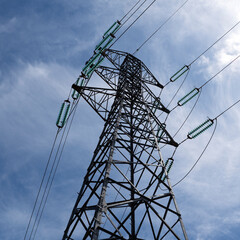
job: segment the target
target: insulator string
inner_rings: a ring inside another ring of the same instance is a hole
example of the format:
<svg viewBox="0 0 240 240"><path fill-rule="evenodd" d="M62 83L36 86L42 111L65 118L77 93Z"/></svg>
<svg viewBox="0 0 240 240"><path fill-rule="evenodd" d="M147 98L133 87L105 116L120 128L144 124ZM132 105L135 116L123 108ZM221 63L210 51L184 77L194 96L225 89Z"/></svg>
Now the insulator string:
<svg viewBox="0 0 240 240"><path fill-rule="evenodd" d="M203 84L200 87L196 88L195 88L181 99L179 100L177 105L170 110L170 112L171 112L180 106L182 106L186 104L188 102L194 97L199 94L203 87L204 87L216 77L221 73L233 63L240 57L240 54L236 57L230 62L225 66L209 79ZM183 103L180 103L181 102Z"/></svg>
<svg viewBox="0 0 240 240"><path fill-rule="evenodd" d="M210 138L205 147L198 158L190 169L179 181L175 183L172 187L174 187L181 183L192 171L200 160L210 144L210 142L211 142L216 130L217 126L217 120L215 123L215 127L212 133Z"/></svg>

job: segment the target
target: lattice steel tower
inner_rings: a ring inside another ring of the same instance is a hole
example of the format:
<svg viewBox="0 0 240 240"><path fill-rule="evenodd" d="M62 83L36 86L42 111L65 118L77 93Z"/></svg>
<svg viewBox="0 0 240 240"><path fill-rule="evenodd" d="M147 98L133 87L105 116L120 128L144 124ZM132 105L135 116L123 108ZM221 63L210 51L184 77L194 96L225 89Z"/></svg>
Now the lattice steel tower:
<svg viewBox="0 0 240 240"><path fill-rule="evenodd" d="M168 176L168 172L173 163L173 159L162 159L159 144L168 144L174 147L178 146L166 129L166 125L160 122L157 116L162 112L168 114L169 110L165 108L154 92L159 92L163 87L144 64L144 63L132 55L127 53L113 50L106 50L101 54L111 62L112 67L100 66L94 70L107 84L108 88L101 88L73 85L73 89L79 93L99 115L106 122L89 166L70 218L64 233L63 239L139 239L188 239Z"/></svg>

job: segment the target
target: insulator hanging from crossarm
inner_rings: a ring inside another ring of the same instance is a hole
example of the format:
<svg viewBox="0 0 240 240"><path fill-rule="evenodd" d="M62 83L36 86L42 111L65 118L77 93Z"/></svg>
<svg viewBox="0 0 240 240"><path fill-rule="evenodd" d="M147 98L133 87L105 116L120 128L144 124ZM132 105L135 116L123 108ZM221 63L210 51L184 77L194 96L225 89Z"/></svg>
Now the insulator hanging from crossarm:
<svg viewBox="0 0 240 240"><path fill-rule="evenodd" d="M82 71L82 73L85 77L90 78L93 72L101 63L104 59L104 57L101 52L95 55L89 60L85 66Z"/></svg>
<svg viewBox="0 0 240 240"><path fill-rule="evenodd" d="M85 78L82 77L82 74L81 77L80 75L75 83L77 86L84 86L85 84ZM75 100L79 98L78 97L81 95L74 89L72 94L72 98Z"/></svg>
<svg viewBox="0 0 240 240"><path fill-rule="evenodd" d="M155 99L153 103L152 110L153 113L155 113L159 104L157 100Z"/></svg>
<svg viewBox="0 0 240 240"><path fill-rule="evenodd" d="M83 73L85 73L91 65L91 64L95 64L94 63L98 57L99 57L101 53L98 53L94 55L86 62L86 64L82 70Z"/></svg>
<svg viewBox="0 0 240 240"><path fill-rule="evenodd" d="M100 52L104 50L108 47L115 37L114 33L115 34L119 29L121 24L119 21L117 21L104 33L103 38L100 42L95 48L94 52L96 53Z"/></svg>
<svg viewBox="0 0 240 240"><path fill-rule="evenodd" d="M121 24L120 21L116 21L104 34L103 36L103 40L97 45L95 49L94 54L86 63L83 69L82 68L82 73L77 80L75 84L82 87L85 86L86 82L85 80L90 78L95 69L99 66L104 59L104 52L105 50L109 45L115 37L114 35L119 29ZM68 116L69 111L70 107L70 102L69 100L65 100L62 105L56 123L57 127L62 128L64 125ZM74 89L72 94L72 98L75 100L79 98L79 93Z"/></svg>
<svg viewBox="0 0 240 240"><path fill-rule="evenodd" d="M169 173L172 167L173 163L173 159L171 158L168 159L170 163L169 164L167 167L166 165L167 169L166 168L167 172L168 173Z"/></svg>
<svg viewBox="0 0 240 240"><path fill-rule="evenodd" d="M170 110L169 110L162 104L160 99L159 97L155 97L155 99L154 97L150 103L149 102L149 107L152 113L155 114L157 110L163 111L168 114L169 112L170 114ZM143 87L146 88L146 86Z"/></svg>
<svg viewBox="0 0 240 240"><path fill-rule="evenodd" d="M86 63L83 69L82 70L83 73L87 75L91 75L92 71L97 67L104 58L104 56L103 51L108 47L115 37L114 34L119 30L121 23L118 21L117 21L104 33L103 38L97 46L95 47L94 54ZM97 63L94 62L98 61L97 62Z"/></svg>
<svg viewBox="0 0 240 240"><path fill-rule="evenodd" d="M187 137L191 139L195 138L205 131L209 128L214 124L214 120L213 119L209 119L207 120L191 131L189 132L187 136L189 136Z"/></svg>
<svg viewBox="0 0 240 240"><path fill-rule="evenodd" d="M117 20L117 21L113 23L111 27L104 33L103 38L104 38L111 33L114 34L119 30L121 23L121 22Z"/></svg>
<svg viewBox="0 0 240 240"><path fill-rule="evenodd" d="M187 65L184 66L178 71L170 78L170 81L173 82L177 80L179 78L186 72L189 70L189 66Z"/></svg>
<svg viewBox="0 0 240 240"><path fill-rule="evenodd" d="M65 124L66 120L67 119L70 107L70 102L68 99L63 102L61 107L60 110L57 120L56 124L58 128L62 128Z"/></svg>
<svg viewBox="0 0 240 240"><path fill-rule="evenodd" d="M108 47L115 37L112 33L106 37L102 40L101 41L95 48L94 52L97 53L98 53L104 50Z"/></svg>
<svg viewBox="0 0 240 240"><path fill-rule="evenodd" d="M161 126L158 126L158 130L156 135L157 137L158 142L160 142L161 138L163 137L164 131L166 127L166 124L164 123L162 123Z"/></svg>
<svg viewBox="0 0 240 240"><path fill-rule="evenodd" d="M103 62L104 58L104 56L100 56L97 62L97 63L94 64L90 66L89 70L86 72L86 76L89 78L90 78L95 69Z"/></svg>
<svg viewBox="0 0 240 240"><path fill-rule="evenodd" d="M157 109L159 109L160 106L161 108L161 103L159 98L156 98L156 100L155 98L152 106L152 109L151 109L154 114L156 113Z"/></svg>
<svg viewBox="0 0 240 240"><path fill-rule="evenodd" d="M178 101L178 105L181 106L183 106L184 105L192 99L199 94L200 90L199 88L195 88L186 95Z"/></svg>
<svg viewBox="0 0 240 240"><path fill-rule="evenodd" d="M174 159L173 158L169 158L165 163L165 170L167 173L168 175L173 165ZM167 176L165 173L165 171L162 177L162 179L164 182Z"/></svg>

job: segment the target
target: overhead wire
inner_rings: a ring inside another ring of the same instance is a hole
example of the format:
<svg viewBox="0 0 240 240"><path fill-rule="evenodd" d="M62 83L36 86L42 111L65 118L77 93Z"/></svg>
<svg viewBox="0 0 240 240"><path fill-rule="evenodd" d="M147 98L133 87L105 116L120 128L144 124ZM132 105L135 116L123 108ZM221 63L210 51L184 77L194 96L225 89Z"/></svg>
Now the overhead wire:
<svg viewBox="0 0 240 240"><path fill-rule="evenodd" d="M214 42L205 50L199 55L190 63L187 65L186 65L183 67L172 76L165 86L172 82L176 81L179 77L180 77L186 72L190 71L190 67L202 56L208 51L221 40L237 26L240 24L240 21L239 21L235 24L219 38Z"/></svg>
<svg viewBox="0 0 240 240"><path fill-rule="evenodd" d="M240 99L234 103L218 115L213 119L215 122L215 127L209 140L207 144L202 152L196 161L190 169L178 182L173 185L173 187L174 187L183 181L191 172L195 167L201 158L208 147L215 133L217 126L217 119L232 108L240 102Z"/></svg>
<svg viewBox="0 0 240 240"><path fill-rule="evenodd" d="M219 118L221 116L232 108L240 102L240 98L239 100L235 102L235 103L230 106L225 110L215 117L214 120Z"/></svg>
<svg viewBox="0 0 240 240"><path fill-rule="evenodd" d="M48 190L47 195L46 195L44 203L38 221L35 231L34 235L33 240L35 239L36 233L38 229L43 213L46 205L51 188L57 171L59 164L61 160L62 156L65 146L70 130L73 122L73 120L75 116L78 104L76 104L76 106L73 111L74 111L69 125L65 139L61 149L60 154L57 161L53 174Z"/></svg>
<svg viewBox="0 0 240 240"><path fill-rule="evenodd" d="M38 208L33 225L31 229L31 233L30 234L29 239L31 239L34 231L34 229L38 220L40 211L42 207L42 206L46 193L51 177L54 167L59 151L60 150L62 141L64 137L65 132L67 125L68 121L68 119L64 128L60 142L59 142L52 166L49 175L48 173L48 178L44 189L43 191L42 188L43 184L44 181L46 176L47 170L51 161L53 150L54 150L57 138L60 131L60 128L58 128L51 151L46 167L44 173L40 186L37 197L35 201L34 207L30 218L27 230L25 234L24 240L26 239L33 216L34 212L36 208L37 202L39 201L39 197L42 189L43 194L39 204ZM73 103L71 112L72 111L77 107ZM61 153L63 150L62 148L62 150Z"/></svg>
<svg viewBox="0 0 240 240"><path fill-rule="evenodd" d="M240 54L236 57L224 67L219 71L212 77L202 85L199 87L202 88L212 80L223 71L233 63L240 57Z"/></svg>
<svg viewBox="0 0 240 240"><path fill-rule="evenodd" d="M65 125L63 128L58 128L56 138L53 145L50 157L49 158L48 166L51 159L57 137L61 130L63 129L63 131L60 142L59 142L52 166L52 167L48 176L48 179L45 188L44 188L42 197L40 201L39 205L35 218L31 231L29 239L30 240L35 238L36 234L45 206L47 202L48 197L58 166L61 159L62 155L71 127L76 111L80 98L80 96L76 101L74 100L71 106L68 117L67 117ZM24 240L26 239L27 234L29 230L30 224L32 220L33 214L35 210L37 202L39 199L40 191L39 189L39 193L35 202L34 207L27 229ZM70 118L72 116L68 131L67 132L66 136L65 136L65 132ZM68 97L69 100L72 89L71 87ZM59 153L60 151L60 154L58 160L57 159ZM44 178L45 178L46 172L45 170ZM63 143L63 141L64 137L66 138L65 139ZM41 187L43 183L43 181L42 180ZM88 83L89 79L87 82ZM55 165L55 170L54 168Z"/></svg>
<svg viewBox="0 0 240 240"><path fill-rule="evenodd" d="M178 11L184 7L184 5L190 0L186 0L183 4L168 17L154 32L140 45L141 46L137 48L133 54L134 55L150 40L163 26L175 16Z"/></svg>
<svg viewBox="0 0 240 240"><path fill-rule="evenodd" d="M240 21L239 21L233 26L219 38L211 45L204 51L191 62L188 66L190 66L194 63L209 50L215 45L229 33L238 25L239 25Z"/></svg>
<svg viewBox="0 0 240 240"><path fill-rule="evenodd" d="M190 111L183 122L175 133L174 132L173 138L176 136L183 127L190 116L195 108L198 102L201 95L201 89L200 92L195 102ZM166 145L165 143L160 149L164 148ZM167 115L167 118L165 119L165 123L167 119L169 115Z"/></svg>
<svg viewBox="0 0 240 240"><path fill-rule="evenodd" d="M138 0L132 8L120 19L120 23L121 22L125 19L123 18L126 18L129 13L139 4L137 3L139 3L143 0Z"/></svg>
<svg viewBox="0 0 240 240"><path fill-rule="evenodd" d="M111 44L109 48L111 48L124 34L135 24L148 9L158 0L153 0L144 10L129 26L125 29L115 41Z"/></svg>
<svg viewBox="0 0 240 240"><path fill-rule="evenodd" d="M52 165L50 172L48 176L48 178L43 192L42 197L40 201L39 205L35 218L30 235L29 240L33 239L32 238L32 236L34 232L35 227L38 221L40 212L42 207L43 202L45 198L45 196L47 192L48 187L52 174L54 170L55 165L59 151L60 149L64 134L66 130L67 124L66 124L64 128L62 136L56 152Z"/></svg>
<svg viewBox="0 0 240 240"><path fill-rule="evenodd" d="M49 164L50 164L51 157L56 143L57 138L59 133L59 129L58 129L54 139L52 147L50 153L45 169L43 175L38 191L34 204L33 209L31 213L31 215L28 222L27 228L25 232L24 239L25 240L27 236L29 228L30 227L34 212L35 212L35 210L40 194L43 184L45 179Z"/></svg>
<svg viewBox="0 0 240 240"><path fill-rule="evenodd" d="M121 27L125 25L129 20L142 6L147 0L144 0L133 12L121 25ZM136 5L135 3L135 5L132 9L140 2L139 0ZM122 20L119 21L122 22ZM130 10L129 13L131 12Z"/></svg>

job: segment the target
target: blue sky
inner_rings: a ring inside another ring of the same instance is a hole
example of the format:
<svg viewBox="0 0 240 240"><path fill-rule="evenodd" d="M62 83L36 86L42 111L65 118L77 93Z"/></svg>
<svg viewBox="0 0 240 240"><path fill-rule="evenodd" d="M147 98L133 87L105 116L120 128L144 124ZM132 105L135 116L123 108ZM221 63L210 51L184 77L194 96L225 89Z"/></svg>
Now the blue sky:
<svg viewBox="0 0 240 240"><path fill-rule="evenodd" d="M91 55L94 48L107 28L116 20L121 18L136 1L129 0L121 1L94 0L90 1L62 0L5 1L1 0L0 5L0 123L0 238L7 240L23 239L27 224L56 131L55 121L62 101L66 99L71 85L75 81L86 61ZM218 126L212 142L193 172L179 185L173 189L190 239L204 240L239 239L240 207L240 190L238 186L240 179L240 148L239 104L218 119ZM190 0L183 9L146 44L136 56L143 61L162 84L167 83L170 76L185 64L189 63L239 20L240 4L238 0L221 0L203 1ZM103 125L101 121L85 102L81 100L68 140L37 235L35 239L60 239L64 230ZM213 118L240 98L239 93L239 59L204 88L196 108L184 127L176 137L176 141L182 141L188 132L201 123L208 117ZM171 107L174 107L178 99L193 88L201 85L240 53L240 25L196 62L192 67L187 80ZM183 1L168 1L158 0L128 32L112 48L133 53L136 49ZM212 128L195 140L189 140L180 146L175 156L175 164L170 175L173 184L179 180L191 167L205 146L213 130ZM172 134L178 129L193 105L192 101L184 107L176 109L169 117L168 128ZM166 105L181 82L180 80L164 89L162 100ZM96 82L93 75L92 84Z"/></svg>

